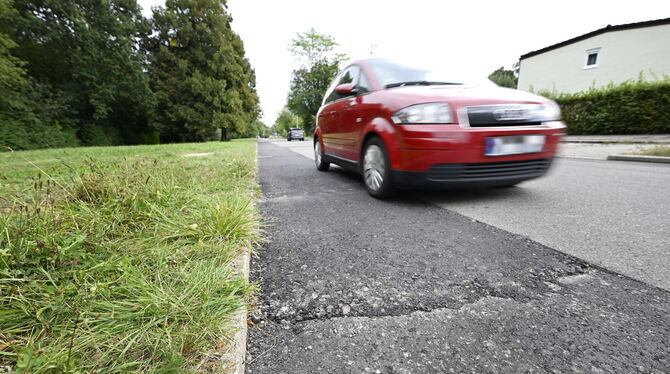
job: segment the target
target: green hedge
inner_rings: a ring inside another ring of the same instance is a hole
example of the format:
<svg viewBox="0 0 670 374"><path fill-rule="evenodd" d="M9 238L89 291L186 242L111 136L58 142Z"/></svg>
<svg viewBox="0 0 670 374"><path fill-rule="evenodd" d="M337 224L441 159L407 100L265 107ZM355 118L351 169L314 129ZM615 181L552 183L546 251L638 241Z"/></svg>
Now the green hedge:
<svg viewBox="0 0 670 374"><path fill-rule="evenodd" d="M611 84L606 87L569 95L565 94L552 97L561 107L563 118L568 127L568 133L572 135L632 134L670 134L670 80L666 79L660 82L630 81L615 85Z"/></svg>

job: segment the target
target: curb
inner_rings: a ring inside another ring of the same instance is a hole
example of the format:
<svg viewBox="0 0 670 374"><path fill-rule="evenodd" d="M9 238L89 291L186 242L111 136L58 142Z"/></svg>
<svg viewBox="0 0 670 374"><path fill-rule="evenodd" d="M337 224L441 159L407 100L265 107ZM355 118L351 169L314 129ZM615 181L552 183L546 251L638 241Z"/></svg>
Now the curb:
<svg viewBox="0 0 670 374"><path fill-rule="evenodd" d="M232 319L232 326L236 331L230 342L230 346L223 355L222 359L230 364L230 366L221 371L227 374L244 374L246 370L246 358L248 325L247 321L248 317L248 307L245 306L235 313ZM251 250L248 248L244 248L243 252L236 258L232 261L235 271L242 275L243 278L248 284L250 276L250 268ZM256 171L258 171L258 164L259 160L258 153L258 143L256 143Z"/></svg>
<svg viewBox="0 0 670 374"><path fill-rule="evenodd" d="M562 140L559 142L564 143L587 144L652 144L665 145L670 144L670 142L666 141L661 141L639 140L638 141L632 140L628 141L602 140Z"/></svg>
<svg viewBox="0 0 670 374"><path fill-rule="evenodd" d="M645 162L658 163L666 163L670 164L670 157L658 156L631 155L613 154L609 154L606 160L623 161Z"/></svg>
<svg viewBox="0 0 670 374"><path fill-rule="evenodd" d="M232 324L236 331L230 342L230 347L227 352L223 355L223 359L231 363L231 365L225 372L228 374L245 374L247 335L247 318L248 308L244 307L234 314ZM243 253L234 261L235 268L241 272L244 279L248 282L250 269L250 253L249 249L245 249Z"/></svg>

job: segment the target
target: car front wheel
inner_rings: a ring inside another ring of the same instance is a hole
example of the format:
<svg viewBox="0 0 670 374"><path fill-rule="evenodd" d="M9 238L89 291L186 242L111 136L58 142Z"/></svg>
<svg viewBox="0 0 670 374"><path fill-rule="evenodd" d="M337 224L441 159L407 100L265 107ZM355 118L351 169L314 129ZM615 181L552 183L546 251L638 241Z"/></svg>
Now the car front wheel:
<svg viewBox="0 0 670 374"><path fill-rule="evenodd" d="M382 141L378 138L371 138L365 145L363 155L363 176L366 189L369 194L376 198L382 198L390 196L395 192L392 182L390 164L387 151Z"/></svg>
<svg viewBox="0 0 670 374"><path fill-rule="evenodd" d="M329 169L330 163L325 161L324 158L321 148L321 143L317 140L315 140L314 145L315 164L317 169L320 171L326 171Z"/></svg>

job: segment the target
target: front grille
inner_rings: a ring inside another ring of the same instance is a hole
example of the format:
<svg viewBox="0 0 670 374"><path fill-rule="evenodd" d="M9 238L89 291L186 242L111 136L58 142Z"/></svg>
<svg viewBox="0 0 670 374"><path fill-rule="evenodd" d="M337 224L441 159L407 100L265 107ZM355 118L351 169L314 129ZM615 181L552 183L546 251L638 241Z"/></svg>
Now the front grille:
<svg viewBox="0 0 670 374"><path fill-rule="evenodd" d="M432 166L429 170L427 176L429 180L438 181L466 181L489 180L503 179L526 178L543 175L547 171L551 164L552 159L538 159L534 160L503 162L481 163L445 164L437 164Z"/></svg>
<svg viewBox="0 0 670 374"><path fill-rule="evenodd" d="M492 127L515 126L534 126L541 125L541 122L492 122L478 123L474 123L470 122L470 127Z"/></svg>
<svg viewBox="0 0 670 374"><path fill-rule="evenodd" d="M513 108L509 105L488 105L486 106L476 106L468 107L467 110L468 119L470 127L486 127L521 126L529 126L540 125L542 122L533 121L528 117L523 116L520 118L511 120L507 119L499 119L493 114L497 110L503 110Z"/></svg>

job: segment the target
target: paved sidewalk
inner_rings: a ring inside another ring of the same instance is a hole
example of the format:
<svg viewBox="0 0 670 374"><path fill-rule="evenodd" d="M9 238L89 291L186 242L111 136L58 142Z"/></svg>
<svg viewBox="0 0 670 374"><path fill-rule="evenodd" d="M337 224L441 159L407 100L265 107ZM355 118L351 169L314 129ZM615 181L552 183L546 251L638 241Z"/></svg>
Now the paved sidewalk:
<svg viewBox="0 0 670 374"><path fill-rule="evenodd" d="M563 157L590 159L606 160L610 154L626 154L637 153L645 150L652 149L661 145L660 143L650 144L611 143L585 143L563 142L559 145L558 156Z"/></svg>
<svg viewBox="0 0 670 374"><path fill-rule="evenodd" d="M593 159L607 160L610 155L623 155L637 153L657 147L670 145L670 134L662 134L660 135L572 135L564 137L559 148L558 156L563 157Z"/></svg>
<svg viewBox="0 0 670 374"><path fill-rule="evenodd" d="M563 142L566 143L619 143L642 144L647 144L651 143L660 144L670 144L670 134L660 134L656 135L571 135L564 137Z"/></svg>

